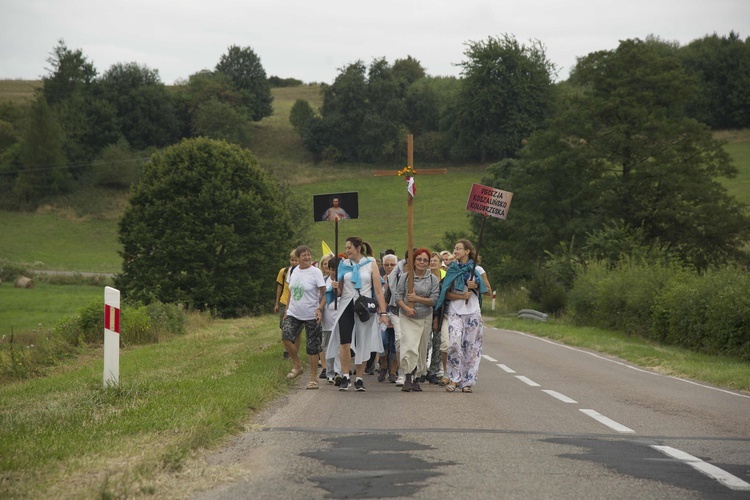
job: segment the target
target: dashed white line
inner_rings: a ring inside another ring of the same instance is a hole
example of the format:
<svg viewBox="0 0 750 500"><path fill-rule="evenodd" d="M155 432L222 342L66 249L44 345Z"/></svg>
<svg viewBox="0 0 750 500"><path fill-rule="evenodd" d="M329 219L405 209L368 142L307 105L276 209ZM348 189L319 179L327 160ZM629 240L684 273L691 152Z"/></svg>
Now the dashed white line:
<svg viewBox="0 0 750 500"><path fill-rule="evenodd" d="M580 411L616 431L622 433L635 433L635 431L607 417L602 415L596 411L591 409L580 409Z"/></svg>
<svg viewBox="0 0 750 500"><path fill-rule="evenodd" d="M542 390L542 392L544 392L557 399L565 403L576 403L578 402L556 391L552 390Z"/></svg>
<svg viewBox="0 0 750 500"><path fill-rule="evenodd" d="M650 445L651 447L665 454L683 462L689 465L700 472L716 480L727 487L733 490L746 491L750 491L750 484L739 478L717 467L689 454L677 449L667 446Z"/></svg>
<svg viewBox="0 0 750 500"><path fill-rule="evenodd" d="M495 359L490 356L486 355L483 355L481 356L491 362L496 363L497 363L498 360Z"/></svg>
<svg viewBox="0 0 750 500"><path fill-rule="evenodd" d="M620 365L627 368L643 373L660 377L665 375L635 367L631 365L588 351L545 338L514 330L506 330L498 328L494 330L510 332L536 340L551 344L556 346L592 356L604 361ZM710 386L674 376L665 376L669 378L707 389L724 393L730 395L750 399L750 395L744 394Z"/></svg>
<svg viewBox="0 0 750 500"><path fill-rule="evenodd" d="M540 387L540 384L539 384L528 378L524 376L516 376L516 378L530 386L535 387Z"/></svg>
<svg viewBox="0 0 750 500"><path fill-rule="evenodd" d="M508 373L516 373L515 371L506 365L504 364L497 364L497 366L503 370Z"/></svg>

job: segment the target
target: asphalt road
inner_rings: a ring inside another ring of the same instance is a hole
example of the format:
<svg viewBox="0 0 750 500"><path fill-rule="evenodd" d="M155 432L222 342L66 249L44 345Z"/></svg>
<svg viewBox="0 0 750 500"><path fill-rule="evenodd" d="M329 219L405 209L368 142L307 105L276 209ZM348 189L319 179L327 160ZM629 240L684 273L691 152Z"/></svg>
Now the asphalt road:
<svg viewBox="0 0 750 500"><path fill-rule="evenodd" d="M365 376L366 392L342 391L324 383L319 390L304 390L308 374L302 374L291 394L260 415L251 427L220 452L205 457L207 470L221 471L219 484L194 496L201 499L272 498L508 498L512 499L693 498L750 498L750 397L635 368L617 360L517 332L485 328L483 356L474 394L450 393L435 385L423 384L424 393L403 393L392 384L378 383L375 376Z"/></svg>

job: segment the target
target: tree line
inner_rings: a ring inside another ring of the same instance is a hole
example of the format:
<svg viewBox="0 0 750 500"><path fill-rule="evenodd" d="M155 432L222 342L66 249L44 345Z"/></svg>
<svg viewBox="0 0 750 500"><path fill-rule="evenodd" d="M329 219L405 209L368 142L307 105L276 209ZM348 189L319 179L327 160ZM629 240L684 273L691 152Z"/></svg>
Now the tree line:
<svg viewBox="0 0 750 500"><path fill-rule="evenodd" d="M556 68L547 58L543 44L533 40L523 45L510 34L467 43L460 78L433 77L428 75L418 61L410 57L389 64L385 59L375 59L368 67L360 60L343 67L331 85L323 84L321 109L315 111L305 100L295 103L290 119L308 150L328 161L381 163L397 161L403 150L405 131L415 135L415 155L427 162L475 162L488 163L516 157L531 134L572 103L575 95L588 90L593 83L584 76L598 69L591 67L591 62L624 56L616 51L603 51L580 58L567 81L555 83ZM649 78L658 78L669 70L680 74L680 85L670 88L682 97L678 108L671 109L715 129L730 129L750 127L750 44L733 32L726 36L711 35L694 41L684 47L650 36L641 49L654 51L660 58L653 67L637 68L638 60L620 62L644 77L643 85L650 86ZM629 107L644 108L647 102L624 102ZM609 85L618 85L620 81L612 80Z"/></svg>
<svg viewBox="0 0 750 500"><path fill-rule="evenodd" d="M271 80L280 85L295 84L296 80L267 77L259 58L251 48L231 46L212 70L199 71L171 88L161 82L158 71L137 63L116 63L100 75L81 50L70 50L61 39L48 58L48 73L42 78L43 86L28 107L4 103L0 104L0 191L3 208L13 209L36 206L43 200L89 184L128 187L135 181L146 157L157 150L191 137L206 136L238 143L246 138L249 123L256 122L272 114ZM107 164L106 171L97 166Z"/></svg>

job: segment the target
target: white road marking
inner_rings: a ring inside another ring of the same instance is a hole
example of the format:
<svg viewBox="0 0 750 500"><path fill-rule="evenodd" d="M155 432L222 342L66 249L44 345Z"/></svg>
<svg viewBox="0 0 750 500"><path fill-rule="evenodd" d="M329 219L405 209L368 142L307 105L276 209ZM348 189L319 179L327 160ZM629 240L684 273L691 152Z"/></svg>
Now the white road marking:
<svg viewBox="0 0 750 500"><path fill-rule="evenodd" d="M516 376L516 378L530 386L535 387L540 387L540 384L539 384L524 376Z"/></svg>
<svg viewBox="0 0 750 500"><path fill-rule="evenodd" d="M716 480L727 487L733 490L750 491L750 484L739 478L719 468L700 459L682 451L668 446L651 445L651 447L663 453L687 464L702 473Z"/></svg>
<svg viewBox="0 0 750 500"><path fill-rule="evenodd" d="M620 365L627 368L647 374L661 377L662 376L704 388L739 397L750 399L750 395L744 394L706 385L685 379L673 376L667 376L651 371L635 367L631 365L575 347L566 345L556 341L514 330L509 330L492 327L489 327L495 330L509 332L521 335L530 338L589 355L605 361Z"/></svg>
<svg viewBox="0 0 750 500"><path fill-rule="evenodd" d="M557 399L565 403L576 403L578 402L556 391L552 390L542 390L542 392L544 392Z"/></svg>
<svg viewBox="0 0 750 500"><path fill-rule="evenodd" d="M486 355L483 355L481 356L491 362L496 363L497 363L498 360L495 359L490 356Z"/></svg>
<svg viewBox="0 0 750 500"><path fill-rule="evenodd" d="M516 373L516 372L504 364L497 364L497 366L503 370L508 373Z"/></svg>
<svg viewBox="0 0 750 500"><path fill-rule="evenodd" d="M635 431L607 417L602 415L596 411L591 409L580 409L580 411L616 431L622 433L635 433Z"/></svg>

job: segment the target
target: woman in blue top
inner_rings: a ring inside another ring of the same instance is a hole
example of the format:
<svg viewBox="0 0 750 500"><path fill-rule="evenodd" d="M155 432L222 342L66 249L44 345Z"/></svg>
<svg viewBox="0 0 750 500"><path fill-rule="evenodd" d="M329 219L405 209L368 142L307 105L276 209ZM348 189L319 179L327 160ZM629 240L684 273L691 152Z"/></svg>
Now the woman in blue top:
<svg viewBox="0 0 750 500"><path fill-rule="evenodd" d="M338 305L338 314L332 332L327 351L327 357L340 357L342 379L338 390L349 390L349 373L351 365L351 351L355 352L356 378L354 386L357 391L365 391L363 380L365 365L372 352L383 352L383 347L378 322L390 326L378 266L374 258L370 257L373 249L359 237L350 237L346 239L345 250L347 257L338 264L337 279L330 284L340 297ZM379 314L371 315L368 321L363 322L354 314L354 301L361 295L377 299Z"/></svg>
<svg viewBox="0 0 750 500"><path fill-rule="evenodd" d="M475 265L476 254L470 241L463 239L456 242L454 249L454 258L447 270L436 307L440 306L444 300L447 301L449 342L448 351L448 376L450 381L446 387L447 392L453 392L460 387L463 392L472 392L477 380L477 374L481 358L483 327L482 323L480 294L491 295L491 291Z"/></svg>

